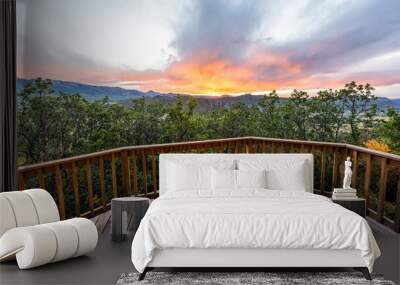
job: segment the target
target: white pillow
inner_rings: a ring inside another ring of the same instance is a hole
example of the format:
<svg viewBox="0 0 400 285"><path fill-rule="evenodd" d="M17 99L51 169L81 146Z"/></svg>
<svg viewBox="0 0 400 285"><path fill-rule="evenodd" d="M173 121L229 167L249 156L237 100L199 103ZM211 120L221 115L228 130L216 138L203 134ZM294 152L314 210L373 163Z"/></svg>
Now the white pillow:
<svg viewBox="0 0 400 285"><path fill-rule="evenodd" d="M304 162L300 163L292 164L290 168L288 168L283 171L276 168L272 169L267 169L266 173L267 185L267 189L278 190L297 191L301 191L306 192L307 187L306 170L306 166Z"/></svg>
<svg viewBox="0 0 400 285"><path fill-rule="evenodd" d="M237 177L237 187L240 188L265 188L267 187L267 183L266 170L264 169L262 170L238 170L236 171Z"/></svg>
<svg viewBox="0 0 400 285"><path fill-rule="evenodd" d="M221 189L230 190L235 190L236 188L236 170L228 169L220 169L212 168L212 189L215 190Z"/></svg>
<svg viewBox="0 0 400 285"><path fill-rule="evenodd" d="M239 170L256 171L262 169L266 169L266 188L273 190L302 191L306 191L308 183L307 172L307 165L305 161L295 161L275 159L266 160L260 159L246 159L244 160L238 160L238 166Z"/></svg>
<svg viewBox="0 0 400 285"><path fill-rule="evenodd" d="M198 190L207 190L211 189L211 168L206 166L200 166L190 165L190 166L179 164L173 163L168 164L168 190L173 191Z"/></svg>

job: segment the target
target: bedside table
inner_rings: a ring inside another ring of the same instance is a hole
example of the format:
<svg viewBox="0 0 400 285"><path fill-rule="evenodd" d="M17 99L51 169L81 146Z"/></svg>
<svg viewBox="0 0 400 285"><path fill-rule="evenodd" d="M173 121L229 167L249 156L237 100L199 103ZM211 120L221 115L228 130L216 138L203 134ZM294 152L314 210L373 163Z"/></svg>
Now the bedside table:
<svg viewBox="0 0 400 285"><path fill-rule="evenodd" d="M345 208L354 212L358 214L364 218L366 217L366 200L362 198L357 198L355 199L332 199L333 202L340 205Z"/></svg>
<svg viewBox="0 0 400 285"><path fill-rule="evenodd" d="M132 197L127 197L113 198L111 202L111 208L112 216L111 214L112 236L112 241L120 241L124 240L126 236L125 233L127 230L128 223L127 219L128 215L133 215L133 233L135 233L150 204L150 199L148 198L130 196ZM125 211L125 220L123 215Z"/></svg>

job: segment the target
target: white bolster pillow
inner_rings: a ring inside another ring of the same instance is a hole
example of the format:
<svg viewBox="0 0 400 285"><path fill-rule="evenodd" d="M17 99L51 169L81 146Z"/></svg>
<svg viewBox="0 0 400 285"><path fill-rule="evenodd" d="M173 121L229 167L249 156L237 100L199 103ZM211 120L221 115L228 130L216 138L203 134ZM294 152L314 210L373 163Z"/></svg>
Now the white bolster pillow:
<svg viewBox="0 0 400 285"><path fill-rule="evenodd" d="M98 239L98 233L96 227L92 221L82 218L73 218L73 219L57 222L26 227L20 227L9 230L0 238L0 261L7 260L15 256L20 269L26 269L35 267L49 263L67 259L85 254L95 249Z"/></svg>
<svg viewBox="0 0 400 285"><path fill-rule="evenodd" d="M57 246L57 242L53 232L48 228L41 225L37 225L35 226L21 227L12 229L6 232L0 239L0 261L9 260L16 257L18 265L20 269L26 269L42 265L51 262L56 252Z"/></svg>
<svg viewBox="0 0 400 285"><path fill-rule="evenodd" d="M0 237L6 232L11 229L17 227L15 216L11 205L8 199L3 196L0 195Z"/></svg>
<svg viewBox="0 0 400 285"><path fill-rule="evenodd" d="M70 224L75 228L78 234L78 247L74 255L74 257L82 255L92 251L96 248L98 240L98 233L97 229L95 225L91 220L83 218L71 218L73 219L65 220L65 222Z"/></svg>
<svg viewBox="0 0 400 285"><path fill-rule="evenodd" d="M53 222L60 221L60 218L57 206L55 202L50 193L45 190L41 189L30 189L28 190L24 190L23 193L28 195L32 200L36 210L37 215L39 220L38 223L40 224L49 223Z"/></svg>

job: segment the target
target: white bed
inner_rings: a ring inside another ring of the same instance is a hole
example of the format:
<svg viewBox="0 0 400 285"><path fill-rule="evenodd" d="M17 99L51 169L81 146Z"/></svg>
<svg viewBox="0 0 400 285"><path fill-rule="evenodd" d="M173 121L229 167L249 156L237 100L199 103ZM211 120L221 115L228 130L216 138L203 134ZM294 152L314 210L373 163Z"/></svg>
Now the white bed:
<svg viewBox="0 0 400 285"><path fill-rule="evenodd" d="M156 267L289 267L351 267L364 269L363 273L367 278L372 270L374 261L381 254L366 220L322 196L313 194L313 156L309 154L161 154L160 159L160 197L153 202L141 223L132 243L132 262L143 278L148 269ZM263 173L260 169L266 173L267 186L261 187L252 183ZM212 166L211 185L207 184L208 166ZM231 173L235 174L235 186L230 186L228 182ZM199 171L192 178L189 170L197 167Z"/></svg>

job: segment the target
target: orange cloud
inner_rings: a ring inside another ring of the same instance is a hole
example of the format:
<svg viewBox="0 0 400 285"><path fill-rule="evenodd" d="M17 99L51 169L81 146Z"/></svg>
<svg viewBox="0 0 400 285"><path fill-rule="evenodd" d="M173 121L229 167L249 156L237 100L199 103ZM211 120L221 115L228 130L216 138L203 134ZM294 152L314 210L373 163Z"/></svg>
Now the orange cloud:
<svg viewBox="0 0 400 285"><path fill-rule="evenodd" d="M243 61L236 61L228 59L221 59L215 58L206 51L195 57L171 64L162 74L163 81L147 82L146 89L150 89L162 92L172 92L194 94L229 94L251 92L280 88L279 80L276 80L275 75L268 79L268 75L263 77L260 73L272 71L276 73L295 74L301 72L301 66L297 64L292 64L284 55L261 52L253 53Z"/></svg>

